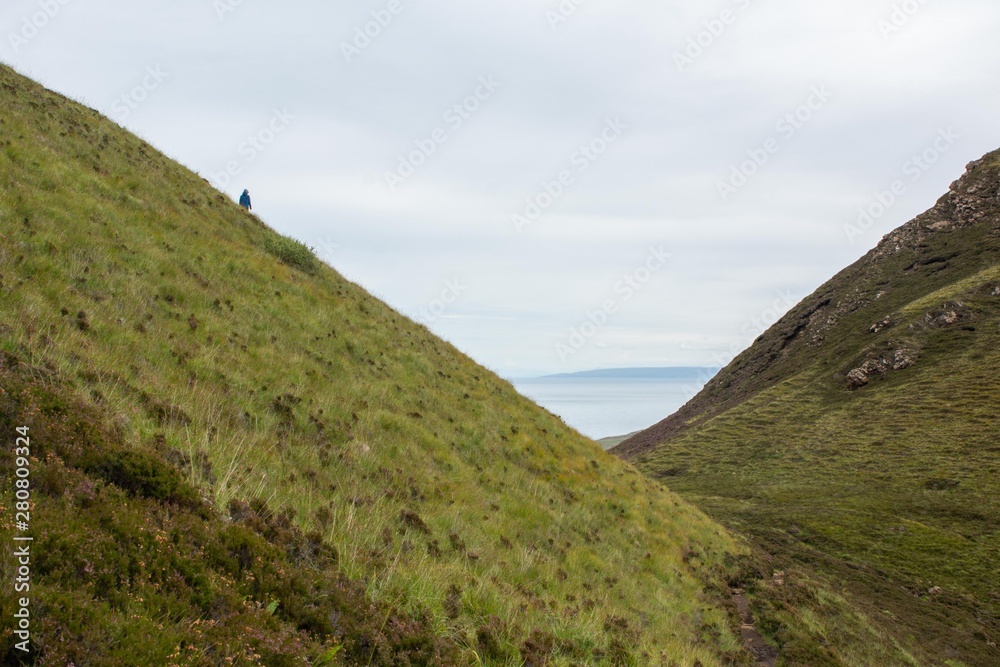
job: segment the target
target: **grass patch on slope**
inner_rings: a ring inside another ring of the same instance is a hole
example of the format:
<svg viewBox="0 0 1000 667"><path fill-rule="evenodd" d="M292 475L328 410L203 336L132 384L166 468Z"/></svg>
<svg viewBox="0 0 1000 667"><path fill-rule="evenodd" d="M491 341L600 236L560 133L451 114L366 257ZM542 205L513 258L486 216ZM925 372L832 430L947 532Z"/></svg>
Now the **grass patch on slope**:
<svg viewBox="0 0 1000 667"><path fill-rule="evenodd" d="M98 413L125 451L157 452L183 473L184 482L223 509L235 502L270 508L303 534L315 533L339 555L332 575L363 582L365 597L455 649L457 665L716 665L744 660L723 582L739 548L718 525L515 393L512 387L305 254L180 167L104 119L0 67L0 349L64 382L68 396ZM86 579L50 579L44 571L39 582L42 619L97 628L104 622L86 611L103 602L86 588ZM199 613L179 609L170 621L186 643L199 646ZM157 609L121 602L120 613L139 617L128 633L161 621ZM118 664L103 655L99 635L83 633L79 649L96 665ZM56 533L75 519L42 505L37 526ZM238 583L219 577L214 589L201 579L190 584L200 595L240 593ZM36 637L43 656L58 655L59 636L42 631ZM81 543L78 558L100 558L103 547ZM121 476L138 462L121 460L107 474Z"/></svg>

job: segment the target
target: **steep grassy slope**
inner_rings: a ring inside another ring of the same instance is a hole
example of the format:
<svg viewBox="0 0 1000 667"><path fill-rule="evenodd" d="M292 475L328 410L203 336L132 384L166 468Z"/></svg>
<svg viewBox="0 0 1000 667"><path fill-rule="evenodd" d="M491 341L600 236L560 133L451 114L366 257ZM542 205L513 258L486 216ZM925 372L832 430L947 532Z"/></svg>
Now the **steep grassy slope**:
<svg viewBox="0 0 1000 667"><path fill-rule="evenodd" d="M783 566L842 587L849 598L911 649L919 664L984 666L1000 664L1000 513L1000 201L1000 152L976 161L934 208L886 237L879 246L806 299L715 378L698 397L671 418L623 443L615 451L727 524L752 535Z"/></svg>
<svg viewBox="0 0 1000 667"><path fill-rule="evenodd" d="M317 262L308 249L273 232L190 173L96 114L0 67L0 351L4 354L0 411L3 568L12 564L14 428L30 426L33 446L33 665L422 664L549 665L718 665L745 661L724 580L740 549L720 526L514 392L513 388ZM0 658L17 665L10 625L15 599L6 576L0 595Z"/></svg>

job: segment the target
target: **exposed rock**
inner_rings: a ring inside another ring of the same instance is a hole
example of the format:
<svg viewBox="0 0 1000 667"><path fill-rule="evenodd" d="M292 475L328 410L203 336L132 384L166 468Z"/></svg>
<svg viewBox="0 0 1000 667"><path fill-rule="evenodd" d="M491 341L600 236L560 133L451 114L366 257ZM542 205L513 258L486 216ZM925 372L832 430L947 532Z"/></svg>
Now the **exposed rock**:
<svg viewBox="0 0 1000 667"><path fill-rule="evenodd" d="M914 351L904 345L897 347L892 342L884 352L871 352L859 367L853 369L847 373L847 384L849 389L856 390L868 385L874 377L883 378L891 372L905 369L913 365L916 361L916 355Z"/></svg>
<svg viewBox="0 0 1000 667"><path fill-rule="evenodd" d="M968 163L965 175L951 184L949 192L937 202L934 207L911 222L887 234L871 255L871 259L876 262L905 250L916 250L932 235L949 233L957 229L973 225L996 213L1000 199L996 195L991 173L984 159Z"/></svg>
<svg viewBox="0 0 1000 667"><path fill-rule="evenodd" d="M934 317L931 321L932 324L947 325L953 325L959 321L959 316L957 311L949 311ZM932 318L932 315L928 314L927 317L928 319Z"/></svg>
<svg viewBox="0 0 1000 667"><path fill-rule="evenodd" d="M975 294L990 297L1000 296L1000 283L985 283L975 290Z"/></svg>
<svg viewBox="0 0 1000 667"><path fill-rule="evenodd" d="M931 311L926 314L923 320L922 324L927 327L932 328L944 328L954 326L961 323L974 321L977 318L975 312L970 309L961 302L953 301L944 304L939 308Z"/></svg>
<svg viewBox="0 0 1000 667"><path fill-rule="evenodd" d="M888 316L881 321L875 324L870 328L870 333L878 333L884 329L892 327L894 323L891 318Z"/></svg>
<svg viewBox="0 0 1000 667"><path fill-rule="evenodd" d="M870 381L868 373L860 368L858 368L849 372L847 377L848 385L851 390L857 390L867 385Z"/></svg>
<svg viewBox="0 0 1000 667"><path fill-rule="evenodd" d="M915 362L914 354L911 350L904 348L895 351L894 362L892 370L901 370L912 366Z"/></svg>

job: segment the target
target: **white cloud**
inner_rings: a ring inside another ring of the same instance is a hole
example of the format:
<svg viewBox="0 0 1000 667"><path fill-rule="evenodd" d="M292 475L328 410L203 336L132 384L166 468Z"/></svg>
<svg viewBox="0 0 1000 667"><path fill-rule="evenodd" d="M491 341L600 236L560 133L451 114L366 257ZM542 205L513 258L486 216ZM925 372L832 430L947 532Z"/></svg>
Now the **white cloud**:
<svg viewBox="0 0 1000 667"><path fill-rule="evenodd" d="M573 367L712 363L716 354L744 341L744 323L769 307L780 289L803 296L876 243L882 234L932 204L968 162L1000 144L996 119L1000 94L991 84L1000 63L1000 52L991 46L1000 22L992 4L981 0L927 3L886 40L878 27L898 3L887 0L804 3L788 0L726 0L708 5L657 0L589 0L553 30L545 13L558 7L556 0L400 1L405 8L348 64L340 46L387 4L379 0L344 5L308 0L285 3L242 2L221 21L208 0L70 2L27 44L15 51L5 41L1 58L42 82L111 114L112 102L140 82L147 67L160 66L171 75L125 119L130 128L205 176L224 168L248 135L260 131L275 109L288 108L297 119L229 184L230 195L250 186L258 209L273 226L325 248L337 267L406 313L416 315L441 292L444 281L459 279L469 287L432 326L483 363L510 374L567 370L552 349L650 245L664 246L675 259L572 363ZM954 126L963 138L882 220L852 246L841 229L944 126ZM614 116L626 120L630 128L521 235L509 220ZM720 199L716 184L776 132L776 121L802 104L813 86L827 86L835 95L726 203ZM418 143L443 126L448 137L396 193L386 187L384 174ZM737 18L681 73L673 57L725 8ZM444 114L471 93L484 75L504 84L457 128L448 127ZM10 0L0 10L0 24L14 30L38 5L34 0Z"/></svg>

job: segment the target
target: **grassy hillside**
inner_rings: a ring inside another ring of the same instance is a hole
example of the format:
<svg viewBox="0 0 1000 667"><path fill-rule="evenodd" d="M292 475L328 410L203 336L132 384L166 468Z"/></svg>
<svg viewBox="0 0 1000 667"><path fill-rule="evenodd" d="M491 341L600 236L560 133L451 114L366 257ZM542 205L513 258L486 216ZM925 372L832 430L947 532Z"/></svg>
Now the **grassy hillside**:
<svg viewBox="0 0 1000 667"><path fill-rule="evenodd" d="M631 435L609 437L600 439L596 442L605 450L612 449L626 440L634 434L629 434Z"/></svg>
<svg viewBox="0 0 1000 667"><path fill-rule="evenodd" d="M275 233L189 172L95 113L0 67L0 436L3 440L0 554L6 569L12 565L14 429L29 426L32 446L32 660L36 665L638 665L711 666L747 663L726 584L742 550L720 526L523 398L504 382L318 262L306 247ZM0 663L20 664L10 626L16 598L5 577L0 596Z"/></svg>
<svg viewBox="0 0 1000 667"><path fill-rule="evenodd" d="M729 366L680 412L614 450L730 526L754 537L779 567L839 588L849 600L909 649L918 665L1000 666L1000 500L1000 223L1000 152L971 164L967 173L933 209L886 237L877 248L806 299ZM811 605L792 610L765 591L757 611L778 618L800 617Z"/></svg>

